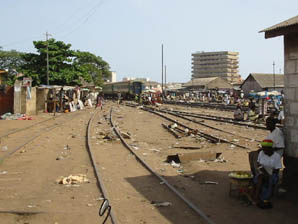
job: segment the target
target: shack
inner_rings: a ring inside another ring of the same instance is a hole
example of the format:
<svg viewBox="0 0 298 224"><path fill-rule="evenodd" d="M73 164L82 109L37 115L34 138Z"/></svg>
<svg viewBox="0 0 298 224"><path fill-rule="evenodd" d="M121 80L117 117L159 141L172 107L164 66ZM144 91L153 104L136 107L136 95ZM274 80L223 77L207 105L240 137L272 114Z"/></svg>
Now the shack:
<svg viewBox="0 0 298 224"><path fill-rule="evenodd" d="M284 87L284 75L282 74L274 74L254 73L250 73L248 77L245 80L240 87L243 91L245 97L246 97L252 92L271 91L275 90L280 92L283 91Z"/></svg>

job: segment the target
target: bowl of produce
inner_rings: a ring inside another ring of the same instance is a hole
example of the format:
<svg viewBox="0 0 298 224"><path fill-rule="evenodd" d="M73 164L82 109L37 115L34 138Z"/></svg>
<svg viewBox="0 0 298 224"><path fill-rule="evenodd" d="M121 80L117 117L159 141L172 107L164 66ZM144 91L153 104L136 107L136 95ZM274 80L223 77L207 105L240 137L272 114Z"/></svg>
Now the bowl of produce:
<svg viewBox="0 0 298 224"><path fill-rule="evenodd" d="M249 179L253 178L253 176L250 172L246 171L234 171L230 173L229 176L230 177L236 179Z"/></svg>

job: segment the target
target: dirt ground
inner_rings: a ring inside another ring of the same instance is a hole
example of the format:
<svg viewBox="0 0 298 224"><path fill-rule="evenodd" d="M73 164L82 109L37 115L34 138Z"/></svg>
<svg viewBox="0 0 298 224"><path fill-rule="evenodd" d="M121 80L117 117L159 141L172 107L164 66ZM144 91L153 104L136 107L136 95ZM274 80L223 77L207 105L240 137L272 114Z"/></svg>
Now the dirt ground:
<svg viewBox="0 0 298 224"><path fill-rule="evenodd" d="M97 165L110 199L112 207L120 223L204 223L204 221L172 194L147 171L137 163L134 156L124 148L112 131L109 125L109 108L113 106L113 120L121 131L129 134L132 138L126 139L136 154L145 160L157 173L163 177L187 198L204 212L211 220L218 224L225 223L274 223L297 223L296 219L297 203L290 198L274 196L273 201L274 208L270 210L262 210L239 198L229 196L230 182L228 175L231 171L242 170L249 170L248 155L249 149L243 149L224 143L214 144L200 138L184 137L177 139L165 129L160 124L171 124L162 118L142 110L108 102L104 107L104 111L98 111L91 128L91 140ZM89 118L94 114L94 109L88 109L74 113L59 115L53 120L38 124L33 128L1 139L0 146L0 158L4 156L8 151L30 138L54 125L60 125L45 133L3 161L0 165L0 223L30 224L35 223L101 223L102 218L98 217L98 209L101 203L102 194L97 188L94 174L86 148L86 129ZM236 135L221 133L196 124L178 119L192 127L242 144L252 149L257 149L258 141L243 140L242 135L256 140L261 140L267 136L267 131L225 124L220 124L210 121L204 121L205 123L230 132ZM194 152L213 152L222 153L221 157L224 161L220 162L196 160L184 163L179 168L175 168L165 161L169 155ZM42 114L34 117L32 121L0 121L0 136L11 131L29 126L40 121L52 118L50 114ZM81 183L76 186L68 186L55 183L58 177L71 175L84 174L90 180L86 183ZM231 112L226 112L196 108L176 107L168 105L164 107L221 116L231 116ZM152 201L171 202L172 206L159 208L152 205ZM196 150L188 150L177 148L181 146L200 147ZM21 211L28 214L15 215L16 211ZM108 140L103 138L107 133L112 137ZM217 184L204 184L205 181L217 182Z"/></svg>

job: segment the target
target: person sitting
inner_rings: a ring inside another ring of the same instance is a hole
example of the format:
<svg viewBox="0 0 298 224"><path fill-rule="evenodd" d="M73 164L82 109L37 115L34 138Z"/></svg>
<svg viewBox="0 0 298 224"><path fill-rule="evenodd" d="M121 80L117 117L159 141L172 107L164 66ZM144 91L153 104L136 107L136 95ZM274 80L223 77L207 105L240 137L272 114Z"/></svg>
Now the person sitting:
<svg viewBox="0 0 298 224"><path fill-rule="evenodd" d="M243 121L244 119L244 114L242 110L241 111L241 106L238 104L234 113L234 120L239 121Z"/></svg>
<svg viewBox="0 0 298 224"><path fill-rule="evenodd" d="M254 186L254 198L256 202L258 207L265 209L266 208L272 208L272 203L271 205L270 199L273 195L274 189L279 179L279 174L278 176L279 171L282 167L281 158L279 154L273 151L273 141L269 139L264 139L261 143L262 148L258 156L257 164L258 166L253 180L255 185Z"/></svg>
<svg viewBox="0 0 298 224"><path fill-rule="evenodd" d="M273 150L277 152L280 156L283 156L283 154L285 146L285 142L284 135L282 131L282 130L277 127L276 128L277 119L271 116L269 116L266 120L266 127L270 132L266 138L272 140L273 142Z"/></svg>
<svg viewBox="0 0 298 224"><path fill-rule="evenodd" d="M251 106L253 107L249 110L248 115L248 120L253 122L257 122L259 117L259 114L256 113L256 108L255 106Z"/></svg>
<svg viewBox="0 0 298 224"><path fill-rule="evenodd" d="M285 146L285 141L283 133L277 126L276 128L276 120L273 116L269 116L266 120L266 128L271 132L267 135L266 139L268 139L272 140L273 144L272 149L273 147L273 151L277 152L282 158ZM260 149L256 151L249 152L249 159L251 170L252 173L255 174L257 167L257 160L260 150Z"/></svg>
<svg viewBox="0 0 298 224"><path fill-rule="evenodd" d="M279 123L283 125L284 123L285 116L284 115L284 110L283 106L280 106L280 110L281 109L278 115L278 119L277 117Z"/></svg>

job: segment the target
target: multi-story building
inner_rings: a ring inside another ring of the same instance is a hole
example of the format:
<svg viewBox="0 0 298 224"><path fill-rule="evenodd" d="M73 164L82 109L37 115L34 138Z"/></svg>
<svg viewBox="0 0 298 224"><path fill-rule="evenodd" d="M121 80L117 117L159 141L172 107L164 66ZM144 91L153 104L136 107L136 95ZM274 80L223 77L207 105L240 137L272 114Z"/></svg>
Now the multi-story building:
<svg viewBox="0 0 298 224"><path fill-rule="evenodd" d="M226 79L230 83L236 83L240 81L242 77L238 73L239 71L238 58L239 52L221 51L219 52L197 52L192 54L192 79L196 78L200 78L219 77Z"/></svg>
<svg viewBox="0 0 298 224"><path fill-rule="evenodd" d="M111 71L111 72L110 76L104 79L105 82L116 82L117 80L117 73L115 71Z"/></svg>

